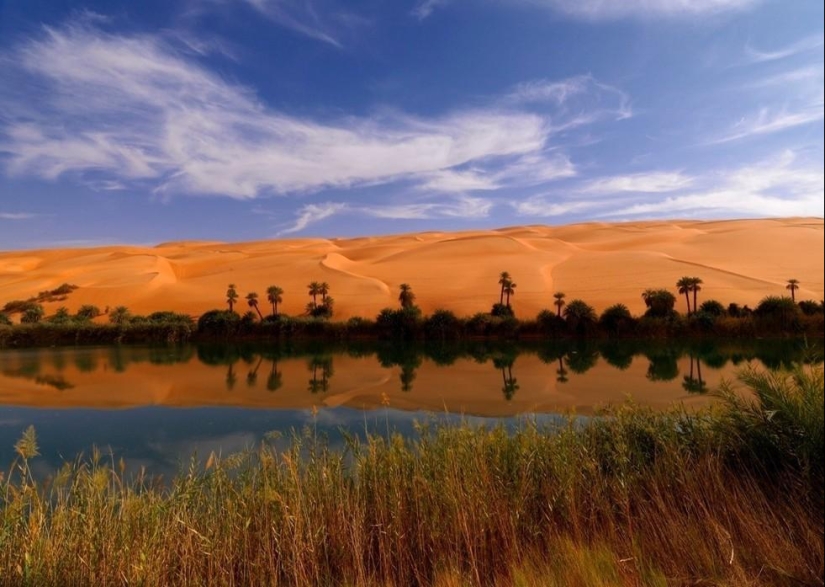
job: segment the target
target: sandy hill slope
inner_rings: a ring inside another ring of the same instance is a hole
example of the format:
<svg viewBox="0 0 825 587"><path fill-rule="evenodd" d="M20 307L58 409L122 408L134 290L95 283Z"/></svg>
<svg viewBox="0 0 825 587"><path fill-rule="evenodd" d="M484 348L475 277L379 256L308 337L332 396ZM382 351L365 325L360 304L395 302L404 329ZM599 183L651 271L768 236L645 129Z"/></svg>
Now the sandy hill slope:
<svg viewBox="0 0 825 587"><path fill-rule="evenodd" d="M506 269L518 285L512 303L518 317L534 317L540 309L552 307L552 292L564 291L568 299L583 298L599 311L614 303L623 302L636 314L644 310L640 292L650 287L675 289L675 281L683 275L699 276L705 281L699 298L754 305L767 294L786 295L785 283L790 277L801 281L797 299L823 299L823 218L713 221L668 221L621 223L588 223L558 227L530 226L452 233L435 232L349 239L297 239L239 243L201 242L165 243L154 247L116 246L93 248L0 252L0 306L7 301L26 298L66 282L80 286L66 301L46 304L47 313L64 304L73 312L82 304L105 306L125 305L138 314L164 309L184 312L196 316L210 309L225 307L224 294L228 284L235 283L241 296L253 290L262 298L261 310L267 313L266 287L275 284L285 289L282 312L301 314L309 300L306 285L313 280L330 283L337 318L376 315L383 307L396 306L399 284L410 283L424 312L444 308L465 316L489 309L499 296L498 274Z"/></svg>

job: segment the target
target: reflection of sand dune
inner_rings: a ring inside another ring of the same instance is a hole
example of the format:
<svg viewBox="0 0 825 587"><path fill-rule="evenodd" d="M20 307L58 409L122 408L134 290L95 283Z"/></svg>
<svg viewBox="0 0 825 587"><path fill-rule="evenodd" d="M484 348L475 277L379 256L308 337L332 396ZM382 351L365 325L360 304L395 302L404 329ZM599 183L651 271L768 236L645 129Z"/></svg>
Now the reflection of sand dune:
<svg viewBox="0 0 825 587"><path fill-rule="evenodd" d="M672 381L649 381L650 360L637 355L623 372L596 358L591 369L578 374L569 363L564 383L559 381L558 362L544 363L536 355L519 355L507 372L519 385L510 400L504 400L502 370L491 360L481 364L466 357L445 368L425 359L414 369L415 375L410 391L402 390L401 367L383 368L375 357L333 356L326 376L321 362L315 370L306 357L283 359L276 363L256 356L227 365L207 365L192 357L185 362L158 365L134 356L142 350L106 348L21 351L8 351L0 355L0 405L52 408L83 408L122 409L146 406L191 407L211 406L284 409L348 407L359 409L377 409L386 405L403 410L487 416L508 416L526 413L593 412L596 407L624 401L628 396L642 404L662 409L678 401L697 406L711 401L707 395L689 395L682 386L682 376L689 373L689 357L683 356L673 367ZM736 368L729 364L721 370L702 367L703 380L710 390L718 385L723 377L732 378ZM277 374L278 386L268 386L271 375ZM325 380L326 387L310 384Z"/></svg>
<svg viewBox="0 0 825 587"><path fill-rule="evenodd" d="M68 281L81 287L65 301L47 305L49 313L62 303L72 310L87 302L101 307L123 305L140 314L166 308L195 315L222 305L227 283L235 283L242 296L253 290L263 297L268 285L278 285L285 290L282 310L299 315L307 304L306 283L326 280L336 301L336 315L343 319L353 315L374 316L384 307L395 303L398 284L410 283L424 312L444 307L466 315L487 310L498 295L498 273L509 270L518 285L513 303L518 316L530 317L551 304L553 291L563 290L569 299L581 297L600 310L619 301L638 314L644 309L640 293L648 287L673 287L677 279L686 274L701 276L705 282L701 298L752 305L768 294L784 294L784 281L793 276L803 284L797 298L823 298L823 219L649 222L612 224L592 223L557 227L529 226L458 233L437 232L348 239L300 239L229 244L203 241L166 243L152 247L127 246L0 253L0 302L25 298Z"/></svg>

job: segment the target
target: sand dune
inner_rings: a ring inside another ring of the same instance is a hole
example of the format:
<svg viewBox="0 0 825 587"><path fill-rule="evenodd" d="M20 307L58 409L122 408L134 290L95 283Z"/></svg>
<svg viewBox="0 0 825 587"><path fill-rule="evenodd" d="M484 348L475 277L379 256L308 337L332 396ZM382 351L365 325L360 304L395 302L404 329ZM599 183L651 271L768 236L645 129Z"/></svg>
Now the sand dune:
<svg viewBox="0 0 825 587"><path fill-rule="evenodd" d="M411 284L425 313L442 307L466 315L488 310L498 296L498 273L509 270L518 286L512 302L518 316L531 317L551 304L554 291L564 291L569 299L582 298L601 310L613 303L623 302L636 314L644 311L640 293L647 287L673 287L682 275L697 275L705 281L700 298L754 305L767 294L785 294L784 283L791 276L802 282L796 298L823 299L823 218L753 220L593 223L555 227L529 226L457 233L438 232L346 239L301 239L232 243L210 242L170 242L151 247L117 246L94 248L0 252L0 304L13 299L23 299L66 282L80 286L66 301L46 304L47 313L64 304L73 312L82 304L105 306L125 305L138 314L165 309L196 315L224 305L226 285L233 282L242 296L253 290L263 298L268 285L278 285L285 290L283 312L300 315L309 300L305 286L311 281L329 282L337 317L374 316L384 307L396 305L397 286L405 282Z"/></svg>

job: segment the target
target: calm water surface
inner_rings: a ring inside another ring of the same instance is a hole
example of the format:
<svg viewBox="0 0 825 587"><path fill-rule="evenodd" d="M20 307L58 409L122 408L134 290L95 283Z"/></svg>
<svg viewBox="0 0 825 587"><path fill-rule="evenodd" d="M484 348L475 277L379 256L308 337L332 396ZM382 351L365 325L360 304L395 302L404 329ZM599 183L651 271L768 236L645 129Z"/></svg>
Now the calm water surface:
<svg viewBox="0 0 825 587"><path fill-rule="evenodd" d="M382 345L269 347L265 346L213 346L62 348L0 351L0 463L5 468L14 458L13 445L27 425L36 426L42 453L34 465L44 473L94 446L124 458L130 469L142 466L155 473L171 474L193 454L205 457L213 450L227 454L259 442L266 432L308 428L329 436L331 443L340 442L342 429L352 433L397 431L409 435L416 421L436 419L515 423L524 416L550 422L567 412L588 415L599 407L631 398L640 403L662 409L676 402L699 406L714 400L706 393L745 365L774 369L805 358L810 349L801 341L755 341L749 344L639 344L635 343L503 345L480 344L421 347Z"/></svg>

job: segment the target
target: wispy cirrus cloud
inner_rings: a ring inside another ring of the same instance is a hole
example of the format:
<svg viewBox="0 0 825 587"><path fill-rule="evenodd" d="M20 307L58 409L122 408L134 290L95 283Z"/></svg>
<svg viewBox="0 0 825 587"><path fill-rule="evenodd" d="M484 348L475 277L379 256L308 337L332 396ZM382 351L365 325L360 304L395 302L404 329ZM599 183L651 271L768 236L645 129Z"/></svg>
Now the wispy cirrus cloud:
<svg viewBox="0 0 825 587"><path fill-rule="evenodd" d="M825 199L824 189L825 177L820 163L813 161L800 161L798 155L792 151L784 151L778 155L755 163L730 169L719 169L694 176L653 172L628 181L627 175L585 182L570 189L577 195L571 196L567 193L553 193L534 196L513 204L515 211L522 216L553 217L586 211L593 218L674 217L687 215L696 217L789 216L821 216ZM597 185L596 192L589 191ZM636 189L628 190L634 184Z"/></svg>
<svg viewBox="0 0 825 587"><path fill-rule="evenodd" d="M657 171L653 172L622 175L595 179L584 183L577 191L587 194L650 193L671 192L686 188L694 182L694 178L679 172L662 172Z"/></svg>
<svg viewBox="0 0 825 587"><path fill-rule="evenodd" d="M803 38L784 47L772 50L762 50L749 45L745 46L746 63L761 63L780 60L805 53L813 52L822 48L825 41L824 35L816 35ZM822 51L818 51L820 55Z"/></svg>
<svg viewBox="0 0 825 587"><path fill-rule="evenodd" d="M439 7L446 4L451 0L420 0L413 8L411 12L414 17L420 20L424 20L428 17Z"/></svg>
<svg viewBox="0 0 825 587"><path fill-rule="evenodd" d="M588 76L582 88L560 105L550 104L538 109L494 99L488 107L462 109L428 118L390 111L362 118L347 117L321 122L272 110L258 100L251 89L230 84L175 49L161 37L148 35L114 35L76 21L59 28L46 28L43 34L16 48L3 62L4 74L15 81L0 92L0 107L7 114L0 123L0 153L8 173L54 179L70 173L105 189L140 184L161 193L213 194L246 199L268 194L289 194L403 181L436 191L458 192L537 184L576 173L567 156L548 147L557 125L576 125L584 116L600 120L604 111L620 112L622 102L617 93Z"/></svg>
<svg viewBox="0 0 825 587"><path fill-rule="evenodd" d="M306 204L297 211L295 220L293 225L279 232L278 235L290 234L299 232L305 229L309 226L347 210L347 205L344 203L328 202L317 204Z"/></svg>
<svg viewBox="0 0 825 587"><path fill-rule="evenodd" d="M761 2L761 0L591 0L516 0L505 2L510 5L530 6L567 15L573 18L589 20L614 20L628 18L640 19L694 17L710 15L747 9ZM421 0L412 13L419 18L427 18L437 8L451 0ZM502 5L506 0L499 0Z"/></svg>
<svg viewBox="0 0 825 587"><path fill-rule="evenodd" d="M524 105L534 105L549 104L555 106L558 120L553 126L555 130L564 130L603 119L621 120L632 117L632 109L629 96L621 90L613 86L599 82L590 74L575 76L560 80L533 80L519 84L505 96L505 103Z"/></svg>
<svg viewBox="0 0 825 587"><path fill-rule="evenodd" d="M0 212L0 220L7 220L12 221L34 219L37 215L32 213L18 212Z"/></svg>
<svg viewBox="0 0 825 587"><path fill-rule="evenodd" d="M462 194L453 197L441 198L437 201L422 201L410 203L396 204L359 205L342 202L328 202L304 205L296 211L293 224L277 233L279 236L301 232L311 225L337 215L347 215L390 220L410 220L456 218L470 219L487 218L494 204L492 200Z"/></svg>
<svg viewBox="0 0 825 587"><path fill-rule="evenodd" d="M275 24L298 34L327 44L337 48L344 47L340 37L355 24L363 24L366 20L350 14L335 4L321 0L190 0L188 15L195 16L221 8L228 12L236 7L245 5ZM193 43L196 48L202 44L199 40Z"/></svg>
<svg viewBox="0 0 825 587"><path fill-rule="evenodd" d="M788 129L821 121L824 116L822 102L791 108L783 108L779 110L773 110L769 108L762 108L757 114L743 118L735 124L724 134L707 142L709 145L726 143L752 137L780 132Z"/></svg>

